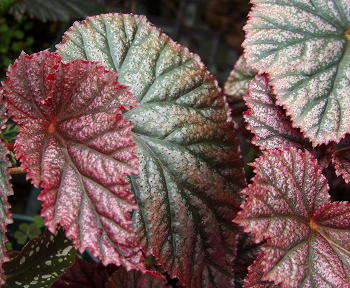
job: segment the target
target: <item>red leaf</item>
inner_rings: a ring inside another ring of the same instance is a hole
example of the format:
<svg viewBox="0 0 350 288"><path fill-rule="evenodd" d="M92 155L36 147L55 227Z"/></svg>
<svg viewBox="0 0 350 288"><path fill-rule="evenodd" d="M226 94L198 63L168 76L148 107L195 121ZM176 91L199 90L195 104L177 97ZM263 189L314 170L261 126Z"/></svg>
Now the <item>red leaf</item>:
<svg viewBox="0 0 350 288"><path fill-rule="evenodd" d="M9 69L4 86L4 95L9 105L8 110L21 128L15 146L16 153L33 184L37 186L41 184L44 189L40 195L43 205L42 214L50 231L54 231L59 224L65 228L66 235L71 238L80 251L88 249L105 264L112 263L119 265L124 264L128 267L135 267L141 256L138 248L134 246L130 214L136 206L129 185L125 179L125 175L137 172L137 161L135 153L135 145L131 137L132 125L122 115L119 106L131 107L135 106L136 100L126 87L118 84L116 73L107 71L99 63L82 60L78 60L65 64L61 62L61 57L57 54L44 51L30 56L23 53Z"/></svg>
<svg viewBox="0 0 350 288"><path fill-rule="evenodd" d="M347 202L339 203L329 203L328 186L320 168L309 152L302 152L294 148L282 150L271 150L263 154L255 163L256 176L252 179L255 182L242 191L248 197L242 205L242 210L236 218L236 222L244 226L246 232L252 232L256 241L267 240L262 249L259 260L253 264L260 269L261 281L270 281L281 282L283 287L343 287L349 283L350 263L350 206Z"/></svg>

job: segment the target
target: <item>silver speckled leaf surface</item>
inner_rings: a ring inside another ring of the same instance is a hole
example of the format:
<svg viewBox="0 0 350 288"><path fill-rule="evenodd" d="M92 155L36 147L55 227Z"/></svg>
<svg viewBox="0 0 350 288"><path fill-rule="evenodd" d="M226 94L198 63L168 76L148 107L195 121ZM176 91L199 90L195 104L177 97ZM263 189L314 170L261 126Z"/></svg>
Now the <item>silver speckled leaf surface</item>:
<svg viewBox="0 0 350 288"><path fill-rule="evenodd" d="M244 100L248 109L244 114L244 118L247 123L247 129L251 131L254 135L252 143L256 145L263 150L282 147L312 148L310 144L303 136L301 132L297 129L292 127L292 123L281 106L276 105L276 100L269 86L268 80L265 75L257 75L249 84L248 93L244 96Z"/></svg>
<svg viewBox="0 0 350 288"><path fill-rule="evenodd" d="M277 104L284 106L291 117L295 126L301 129L305 136L311 140L314 145L324 144L333 141L339 142L350 130L350 99L348 93L350 86L350 54L349 35L346 31L350 26L350 1L343 0L252 0L253 7L250 13L248 22L245 27L246 39L243 44L248 64L260 73L268 72L277 97Z"/></svg>
<svg viewBox="0 0 350 288"><path fill-rule="evenodd" d="M144 249L155 256L158 262L173 277L178 277L182 283L188 287L234 287L233 262L235 255L236 232L230 217L235 214L238 202L237 193L244 183L238 149L226 120L222 96L212 75L210 75L197 56L189 52L186 48L179 45L149 23L145 17L139 16L115 14L108 14L89 18L85 21L75 24L65 34L61 43L57 46L58 52L67 61L79 58L101 61L108 69L118 72L120 82L129 86L142 105L126 113L127 119L134 124L133 135L139 149L139 177L131 177L134 193L140 209L134 216L135 227L139 232Z"/></svg>
<svg viewBox="0 0 350 288"><path fill-rule="evenodd" d="M58 278L62 274L74 263L76 255L76 251L71 241L66 238L63 231L59 230L56 236L47 231L39 238L34 239L28 242L22 250L17 255L4 265L5 271L8 278L6 286L13 288L49 288Z"/></svg>
<svg viewBox="0 0 350 288"><path fill-rule="evenodd" d="M10 164L7 158L7 149L2 141L0 141L0 285L4 284L4 278L3 263L8 260L6 245L7 239L6 235L7 231L7 225L12 223L12 219L10 211L10 206L8 202L8 197L14 194L10 182L10 176L8 170ZM4 125L5 121L4 117L5 107L4 103L0 103L0 128Z"/></svg>
<svg viewBox="0 0 350 288"><path fill-rule="evenodd" d="M350 283L350 221L348 216L350 212L350 204L346 202L330 202L327 180L321 173L321 168L309 152L303 152L294 148L279 150L267 150L254 164L256 175L253 179L253 183L242 191L247 197L235 221L244 227L245 232L252 232L256 243L265 239L266 243L262 246L262 250L253 266L258 267L261 281L273 281L277 284L281 283L283 288L324 288L347 287Z"/></svg>
<svg viewBox="0 0 350 288"><path fill-rule="evenodd" d="M49 230L54 232L59 224L63 226L67 235L81 252L88 249L105 264L112 263L118 265L123 264L130 268L138 266L142 256L133 234L131 213L136 207L126 176L137 172L136 145L131 136L132 125L122 114L125 110L136 106L136 99L125 86L120 85L116 80L118 74L107 70L97 62L78 60L65 64L57 53L43 51L32 55L22 54L9 68L3 86L5 99L8 104L8 112L21 128L15 144L16 157L21 160L21 167L28 172L27 176L36 187L40 185L43 189L38 198L43 202L41 213Z"/></svg>
<svg viewBox="0 0 350 288"><path fill-rule="evenodd" d="M248 87L249 82L253 79L256 74L255 70L248 65L244 55L241 55L235 64L227 79L225 83L224 90L225 94L231 99L235 99L240 98L240 99L246 94Z"/></svg>

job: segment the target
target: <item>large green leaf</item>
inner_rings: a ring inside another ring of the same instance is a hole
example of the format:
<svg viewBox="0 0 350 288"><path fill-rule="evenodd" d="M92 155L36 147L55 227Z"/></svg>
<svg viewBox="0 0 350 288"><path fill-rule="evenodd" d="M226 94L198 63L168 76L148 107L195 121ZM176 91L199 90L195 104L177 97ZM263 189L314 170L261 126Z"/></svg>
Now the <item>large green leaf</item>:
<svg viewBox="0 0 350 288"><path fill-rule="evenodd" d="M14 15L19 20L24 14L28 14L32 18L38 19L45 22L48 21L68 21L73 18L81 18L85 17L89 15L97 14L103 12L104 0L90 0L86 1L76 0L24 0L16 2L10 9L10 13Z"/></svg>
<svg viewBox="0 0 350 288"><path fill-rule="evenodd" d="M248 23L245 27L247 33L244 45L247 62L260 73L267 72L277 95L277 104L284 106L291 117L296 127L300 128L306 137L310 138L314 145L326 143L333 141L339 142L350 129L349 73L350 69L350 2L346 0L319 0L315 1L287 0L252 0L253 8Z"/></svg>
<svg viewBox="0 0 350 288"><path fill-rule="evenodd" d="M238 199L237 192L244 183L238 149L229 126L226 122L223 99L215 80L200 61L198 57L179 45L153 26L143 16L108 14L90 18L74 25L64 36L63 41L57 46L58 52L65 61L81 58L99 61L109 69L119 73L119 82L129 86L142 105L128 112L125 116L134 124L133 135L138 147L140 176L131 179L139 211L134 214L134 224L140 235L140 239L145 251L154 255L159 263L174 277L178 277L182 283L189 287L234 287L233 264L235 253L236 229L230 221L237 210Z"/></svg>
<svg viewBox="0 0 350 288"><path fill-rule="evenodd" d="M4 267L7 280L6 286L13 288L49 288L53 282L55 282L61 274L74 263L76 255L76 251L69 239L65 238L63 231L61 229L56 236L47 231L39 238L31 240L11 261L5 263Z"/></svg>

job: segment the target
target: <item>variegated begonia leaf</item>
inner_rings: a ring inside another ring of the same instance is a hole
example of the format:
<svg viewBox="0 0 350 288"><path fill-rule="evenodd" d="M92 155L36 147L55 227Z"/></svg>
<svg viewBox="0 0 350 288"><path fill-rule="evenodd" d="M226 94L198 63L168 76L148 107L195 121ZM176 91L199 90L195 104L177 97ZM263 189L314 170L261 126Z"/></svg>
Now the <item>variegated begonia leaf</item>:
<svg viewBox="0 0 350 288"><path fill-rule="evenodd" d="M248 109L244 114L244 118L247 123L247 129L251 131L254 135L252 142L253 144L258 146L262 150L281 147L312 148L308 140L304 138L301 132L297 129L292 127L292 124L290 120L286 115L282 107L276 105L276 99L269 86L268 80L266 75L257 75L249 84L248 93L244 96L244 100Z"/></svg>
<svg viewBox="0 0 350 288"><path fill-rule="evenodd" d="M73 264L76 256L76 251L71 241L64 236L64 233L61 229L56 236L47 231L40 237L29 241L19 254L4 264L7 279L6 283L6 287L13 288L49 288L65 270Z"/></svg>
<svg viewBox="0 0 350 288"><path fill-rule="evenodd" d="M320 166L327 167L332 160L337 175L342 177L348 183L350 180L350 157L349 153L350 139L348 135L338 144L331 143L326 146L322 146L313 148L311 143L303 136L300 130L292 127L292 123L285 113L282 107L277 105L275 96L271 89L266 75L257 75L249 84L248 93L244 97L248 110L244 113L244 117L247 123L247 129L251 131L254 135L252 143L256 145L263 150L274 148L290 147L294 147L302 149L307 149L318 159Z"/></svg>
<svg viewBox="0 0 350 288"><path fill-rule="evenodd" d="M235 64L232 71L231 71L229 76L225 83L224 90L225 94L231 99L241 99L247 92L249 82L253 79L256 74L255 70L250 67L247 63L244 55L241 55Z"/></svg>
<svg viewBox="0 0 350 288"><path fill-rule="evenodd" d="M222 94L217 87L217 82L200 61L199 57L173 41L166 35L154 27L143 16L125 15L113 13L89 18L82 22L77 22L67 31L57 49L65 61L81 58L100 61L106 68L119 73L120 83L130 86L133 93L142 105L126 113L126 117L134 124L133 137L138 146L139 164L139 177L131 177L134 194L139 207L133 218L145 251L154 255L158 263L173 277L178 277L183 285L189 287L234 287L234 270L233 263L235 256L236 228L231 224L230 217L235 214L239 201L237 192L244 184L241 161L231 127L227 124Z"/></svg>
<svg viewBox="0 0 350 288"><path fill-rule="evenodd" d="M8 202L8 197L14 194L10 182L10 176L8 172L8 169L10 165L7 156L8 152L3 142L0 139L0 287L4 282L4 278L3 263L9 259L6 250L6 245L7 239L6 235L7 231L7 225L12 223L12 216L10 212L10 206ZM0 129L5 123L4 113L5 107L4 103L0 103Z"/></svg>
<svg viewBox="0 0 350 288"><path fill-rule="evenodd" d="M13 118L20 126L20 131L15 144L16 153L33 184L44 188L39 197L43 204L42 213L47 227L53 232L59 224L64 227L67 235L81 252L88 249L105 264L112 263L129 267L137 266L141 256L134 239L130 214L136 206L129 185L125 179L126 175L137 172L137 162L135 145L131 137L132 124L124 118L121 111L136 104L136 99L125 86L119 85L116 72L107 71L99 63L83 60L79 60L64 64L58 54L45 51L29 56L23 53L8 70L7 77L3 84L5 98L8 103L8 109Z"/></svg>
<svg viewBox="0 0 350 288"><path fill-rule="evenodd" d="M290 287L297 288L316 287L320 288L337 287L349 287L350 283L350 220L348 216L350 212L350 204L346 202L330 202L326 178L321 174L321 168L309 152L303 152L294 148L279 150L267 150L254 164L256 175L253 179L253 183L241 192L247 196L235 221L243 226L245 231L253 233L256 242L266 239L266 243L262 247L258 262L253 263L254 267L260 267L261 281L273 281L277 284L281 283L283 288Z"/></svg>
<svg viewBox="0 0 350 288"><path fill-rule="evenodd" d="M325 144L331 141L339 142L350 130L350 103L348 93L350 86L349 78L350 74L350 2L346 0L304 0L252 0L253 7L250 13L248 22L245 27L246 39L243 44L248 64L260 73L267 72L277 96L277 104L284 106L296 127L300 128L304 135L312 141L313 145Z"/></svg>

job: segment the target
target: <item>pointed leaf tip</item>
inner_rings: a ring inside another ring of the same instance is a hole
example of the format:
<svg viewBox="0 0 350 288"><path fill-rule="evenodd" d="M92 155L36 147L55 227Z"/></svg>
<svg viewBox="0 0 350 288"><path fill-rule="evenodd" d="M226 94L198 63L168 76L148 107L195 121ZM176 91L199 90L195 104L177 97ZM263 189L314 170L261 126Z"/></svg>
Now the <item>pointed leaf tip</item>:
<svg viewBox="0 0 350 288"><path fill-rule="evenodd" d="M136 99L125 86L118 85L116 73L108 71L98 63L82 60L78 60L65 64L61 62L61 58L58 54L44 51L30 56L23 53L9 69L4 86L4 95L8 105L8 111L21 128L15 146L16 155L21 161L22 167L28 171L28 176L36 186L40 185L44 188L39 197L43 202L42 214L49 229L53 232L60 223L65 229L66 235L71 238L80 251L88 249L104 263L124 264L129 267L135 267L142 257L133 239L134 235L131 225L130 213L136 206L129 185L126 181L126 175L137 173L137 161L135 144L131 137L132 124L125 119L119 107L123 105L129 109L137 105Z"/></svg>
<svg viewBox="0 0 350 288"><path fill-rule="evenodd" d="M341 287L350 281L349 269L350 257L350 221L348 216L350 212L350 203L331 203L328 194L328 186L325 178L321 173L321 169L309 152L303 152L294 148L279 150L268 150L254 163L256 175L253 179L253 183L241 192L248 197L242 205L242 210L234 220L245 228L245 232L252 232L256 241L266 240L261 252L249 273L246 283L254 283L252 274L257 273L262 281L273 281L281 284L282 288L317 287ZM253 269L259 269L258 273Z"/></svg>

